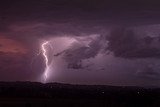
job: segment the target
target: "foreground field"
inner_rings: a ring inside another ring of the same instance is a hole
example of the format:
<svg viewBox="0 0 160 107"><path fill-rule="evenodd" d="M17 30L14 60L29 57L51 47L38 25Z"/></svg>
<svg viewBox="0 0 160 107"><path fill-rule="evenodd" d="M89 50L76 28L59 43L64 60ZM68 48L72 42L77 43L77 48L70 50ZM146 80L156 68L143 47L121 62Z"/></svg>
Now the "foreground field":
<svg viewBox="0 0 160 107"><path fill-rule="evenodd" d="M132 103L126 102L121 102L101 100L92 100L94 99L90 100L76 99L35 99L27 98L29 99L23 98L19 99L18 97L18 99L14 98L4 98L2 99L1 97L0 102L0 107L160 107L160 100L153 103L152 104L147 102L145 103L134 103L134 100Z"/></svg>
<svg viewBox="0 0 160 107"><path fill-rule="evenodd" d="M89 85L91 86L85 85L74 85L66 84L52 83L46 84L27 82L0 82L0 107L160 107L160 89L158 88L153 87L148 88L140 87L127 87L111 86Z"/></svg>

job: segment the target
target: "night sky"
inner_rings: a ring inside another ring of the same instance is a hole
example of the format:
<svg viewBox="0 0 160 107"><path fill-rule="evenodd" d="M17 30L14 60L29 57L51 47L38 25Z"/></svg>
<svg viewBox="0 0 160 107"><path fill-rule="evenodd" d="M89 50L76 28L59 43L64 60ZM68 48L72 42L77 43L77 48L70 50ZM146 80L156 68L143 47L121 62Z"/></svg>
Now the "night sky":
<svg viewBox="0 0 160 107"><path fill-rule="evenodd" d="M49 42L45 47L46 53L48 60L49 68L45 82L57 82L75 84L86 84L109 85L126 85L149 86L160 86L160 4L158 1L148 0L122 0L65 0L0 0L0 81L33 81L44 82L44 73L46 69L45 60L42 48L42 44L47 41Z"/></svg>

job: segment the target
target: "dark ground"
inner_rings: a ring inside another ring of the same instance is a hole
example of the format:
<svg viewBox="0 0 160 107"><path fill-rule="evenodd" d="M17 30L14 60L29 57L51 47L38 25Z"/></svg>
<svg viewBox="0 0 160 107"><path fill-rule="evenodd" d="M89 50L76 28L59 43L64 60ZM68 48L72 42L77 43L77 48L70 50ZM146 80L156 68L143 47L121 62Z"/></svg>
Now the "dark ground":
<svg viewBox="0 0 160 107"><path fill-rule="evenodd" d="M160 107L160 89L158 88L153 87L148 88L136 87L113 86L91 85L74 85L66 84L52 83L44 84L33 82L0 82L0 107L57 107L61 106L70 107Z"/></svg>

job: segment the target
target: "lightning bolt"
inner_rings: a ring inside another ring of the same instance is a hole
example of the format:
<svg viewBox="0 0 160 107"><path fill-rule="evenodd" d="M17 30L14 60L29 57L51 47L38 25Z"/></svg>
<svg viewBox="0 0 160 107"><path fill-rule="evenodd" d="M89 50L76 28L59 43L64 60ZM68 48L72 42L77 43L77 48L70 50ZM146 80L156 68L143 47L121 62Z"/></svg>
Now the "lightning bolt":
<svg viewBox="0 0 160 107"><path fill-rule="evenodd" d="M42 48L42 52L44 57L45 65L44 77L44 81L46 81L48 77L48 72L49 66L48 62L49 62L47 54L46 46L50 43L48 41L44 41L46 42L42 43L41 48Z"/></svg>

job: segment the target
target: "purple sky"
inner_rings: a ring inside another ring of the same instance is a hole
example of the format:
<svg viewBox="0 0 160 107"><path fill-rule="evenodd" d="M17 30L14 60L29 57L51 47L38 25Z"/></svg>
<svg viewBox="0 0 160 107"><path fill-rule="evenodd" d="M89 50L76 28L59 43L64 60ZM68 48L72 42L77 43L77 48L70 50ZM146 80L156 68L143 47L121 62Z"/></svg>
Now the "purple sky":
<svg viewBox="0 0 160 107"><path fill-rule="evenodd" d="M140 0L129 1L125 0L121 1L109 0L54 0L1 0L0 3L0 81L37 81L41 82L45 67L44 59L42 54L41 45L44 41L48 41L51 43L47 48L47 54L49 59L49 63L51 68L47 82L59 82L79 84L94 84L117 85L128 85L151 86L160 86L160 19L160 6L159 8L160 3L147 0L138 1Z"/></svg>

